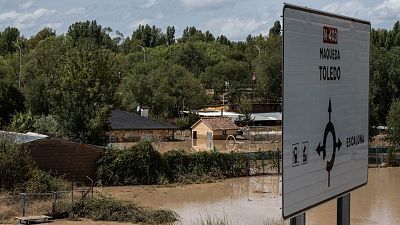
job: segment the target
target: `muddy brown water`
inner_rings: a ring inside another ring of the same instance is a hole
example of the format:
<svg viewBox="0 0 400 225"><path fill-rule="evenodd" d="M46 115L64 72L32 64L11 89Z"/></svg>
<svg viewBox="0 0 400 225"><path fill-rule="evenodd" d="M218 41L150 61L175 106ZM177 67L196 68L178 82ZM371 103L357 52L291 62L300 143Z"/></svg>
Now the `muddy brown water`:
<svg viewBox="0 0 400 225"><path fill-rule="evenodd" d="M97 191L125 200L137 202L145 206L159 208L167 208L176 211L181 218L181 224L195 224L200 218L209 216L222 218L226 218L236 224L261 225L271 219L281 219L281 189L280 176L258 176L256 177L249 177L230 179L215 183L167 187L131 186L98 188ZM367 185L351 193L351 224L356 225L382 224L387 225L395 225L400 224L400 168L369 169L369 181ZM325 225L336 224L336 201L334 200L307 211L307 224L318 225Z"/></svg>

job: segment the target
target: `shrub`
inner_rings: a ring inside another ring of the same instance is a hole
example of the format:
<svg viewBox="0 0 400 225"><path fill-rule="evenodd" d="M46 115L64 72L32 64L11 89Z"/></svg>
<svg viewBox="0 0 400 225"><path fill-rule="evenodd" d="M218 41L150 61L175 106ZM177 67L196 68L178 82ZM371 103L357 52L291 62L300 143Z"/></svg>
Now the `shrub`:
<svg viewBox="0 0 400 225"><path fill-rule="evenodd" d="M249 175L251 159L243 153L231 152L232 153L204 152L189 153L182 150L178 150L170 151L162 155L154 149L150 142L142 142L135 146L125 150L109 149L105 150L101 158L98 162L96 177L99 185L163 184L177 182L182 182L186 183L210 181L215 179L244 176Z"/></svg>
<svg viewBox="0 0 400 225"><path fill-rule="evenodd" d="M69 183L60 177L53 176L49 173L43 171L36 168L33 162L29 156L28 152L24 146L16 143L11 135L0 134L0 190L23 192L44 192L65 190L70 187Z"/></svg>
<svg viewBox="0 0 400 225"><path fill-rule="evenodd" d="M61 136L60 127L58 123L52 115L47 115L49 116L44 116L36 117L35 122L33 125L35 132L42 134L44 134L56 137L60 137Z"/></svg>
<svg viewBox="0 0 400 225"><path fill-rule="evenodd" d="M107 149L98 163L97 178L102 185L115 185L138 184L154 184L158 182L160 176L165 176L166 166L160 153L154 149L150 142L140 142L140 143L126 150L122 151L111 149Z"/></svg>
<svg viewBox="0 0 400 225"><path fill-rule="evenodd" d="M31 112L30 111L23 113L21 112L14 115L8 128L11 131L23 133L34 130L33 129L33 124L35 123L35 119Z"/></svg>
<svg viewBox="0 0 400 225"><path fill-rule="evenodd" d="M26 183L26 192L35 193L42 193L52 191L63 191L68 190L71 186L72 185L61 177L55 176L50 173L38 169L34 169L32 172L32 176L31 177Z"/></svg>
<svg viewBox="0 0 400 225"><path fill-rule="evenodd" d="M30 179L34 167L31 159L29 158L27 150L22 146L15 143L12 136L4 134L0 134L0 188L6 190L14 190L15 188L23 186L24 182Z"/></svg>
<svg viewBox="0 0 400 225"><path fill-rule="evenodd" d="M122 221L136 223L145 223L156 224L169 223L173 222L177 220L177 214L172 211L168 210L155 210L146 208L130 203L119 201L109 197L102 196L98 198L85 198L77 202L69 209L69 213L76 215L79 217L90 218L88 219L107 221Z"/></svg>
<svg viewBox="0 0 400 225"><path fill-rule="evenodd" d="M389 152L387 162L388 166L400 166L400 162L397 158L397 155L399 151L397 150L394 147L390 148L389 149L388 154Z"/></svg>

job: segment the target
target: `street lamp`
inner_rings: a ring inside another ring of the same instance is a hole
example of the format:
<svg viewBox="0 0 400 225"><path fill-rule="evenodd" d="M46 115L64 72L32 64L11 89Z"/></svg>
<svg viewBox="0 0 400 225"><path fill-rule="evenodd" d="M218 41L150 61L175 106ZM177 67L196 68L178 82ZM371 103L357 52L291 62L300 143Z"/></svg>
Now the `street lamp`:
<svg viewBox="0 0 400 225"><path fill-rule="evenodd" d="M145 49L143 46L139 45L136 45L141 48L143 52L143 60L145 64L146 59L145 54L146 56Z"/></svg>
<svg viewBox="0 0 400 225"><path fill-rule="evenodd" d="M19 73L19 78L18 76L19 80L19 89L21 86L21 75L22 61L22 51L20 46L16 43L13 43L19 48L20 54L20 58Z"/></svg>
<svg viewBox="0 0 400 225"><path fill-rule="evenodd" d="M259 54L257 55L260 55L261 51L259 47L260 46L254 45L257 49Z"/></svg>

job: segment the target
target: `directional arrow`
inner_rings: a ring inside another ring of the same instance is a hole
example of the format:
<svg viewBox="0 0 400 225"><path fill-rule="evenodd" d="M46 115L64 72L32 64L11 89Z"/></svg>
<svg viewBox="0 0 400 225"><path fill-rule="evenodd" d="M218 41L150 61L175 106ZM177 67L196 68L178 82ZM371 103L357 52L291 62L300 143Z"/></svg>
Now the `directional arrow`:
<svg viewBox="0 0 400 225"><path fill-rule="evenodd" d="M331 99L329 99L328 114L329 112L329 123L331 120L331 114L332 110L331 103Z"/></svg>
<svg viewBox="0 0 400 225"><path fill-rule="evenodd" d="M339 151L342 144L339 138L338 139L338 140L335 144L335 146L337 149Z"/></svg>
<svg viewBox="0 0 400 225"><path fill-rule="evenodd" d="M323 159L325 159L326 155L326 153L325 146L321 146L321 144L320 142L316 150L319 156L320 156L321 151L323 154Z"/></svg>

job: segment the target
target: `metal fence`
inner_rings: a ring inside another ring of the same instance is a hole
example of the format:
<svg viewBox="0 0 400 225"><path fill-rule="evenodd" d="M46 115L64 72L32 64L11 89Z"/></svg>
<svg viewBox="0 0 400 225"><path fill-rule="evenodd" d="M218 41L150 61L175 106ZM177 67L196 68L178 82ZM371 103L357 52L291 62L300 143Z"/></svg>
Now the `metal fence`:
<svg viewBox="0 0 400 225"><path fill-rule="evenodd" d="M0 209L7 209L11 215L26 217L24 216L51 215L54 219L65 217L65 215L67 207L71 206L74 202L87 197L93 197L93 181L90 187L75 187L74 183L72 183L71 190L42 193L20 193L16 195L11 195L0 197ZM0 223L2 218L2 216L0 212Z"/></svg>

